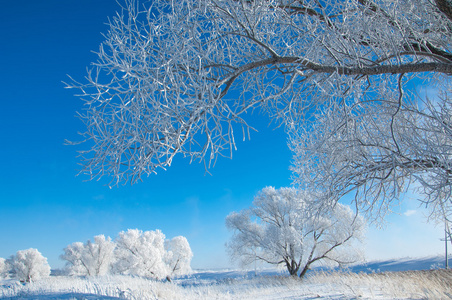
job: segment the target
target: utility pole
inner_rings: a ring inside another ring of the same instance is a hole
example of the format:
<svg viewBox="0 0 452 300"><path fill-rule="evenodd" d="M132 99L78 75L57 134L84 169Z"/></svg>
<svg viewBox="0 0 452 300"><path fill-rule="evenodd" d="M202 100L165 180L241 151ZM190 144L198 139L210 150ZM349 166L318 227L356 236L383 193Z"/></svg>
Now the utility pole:
<svg viewBox="0 0 452 300"><path fill-rule="evenodd" d="M448 249L448 242L451 241L452 241L450 233L450 230L448 226L448 221L449 220L445 219L444 234L444 239L440 239L440 240L445 242L445 269L447 269L449 268Z"/></svg>
<svg viewBox="0 0 452 300"><path fill-rule="evenodd" d="M447 220L445 220L445 230L444 228L445 236L445 269L446 269L450 268L448 266L448 246L447 248L448 239Z"/></svg>

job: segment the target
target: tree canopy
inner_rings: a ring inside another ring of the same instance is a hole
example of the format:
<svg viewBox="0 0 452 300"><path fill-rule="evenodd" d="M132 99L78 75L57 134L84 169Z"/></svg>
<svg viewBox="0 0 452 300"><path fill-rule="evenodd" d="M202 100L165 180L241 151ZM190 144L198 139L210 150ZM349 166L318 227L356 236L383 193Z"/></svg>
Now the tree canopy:
<svg viewBox="0 0 452 300"><path fill-rule="evenodd" d="M89 240L85 243L79 242L75 242L68 246L64 249L64 253L59 257L66 261L66 269L70 275L85 276L102 276L110 273L111 264L114 262L115 258L114 256L115 244L110 237L107 238L103 235L96 235L93 242Z"/></svg>
<svg viewBox="0 0 452 300"><path fill-rule="evenodd" d="M239 260L246 265L258 261L286 268L291 275L302 278L313 264L320 263L345 265L357 261L362 257L358 246L353 245L353 241L359 241L363 236L365 225L362 217L355 215L349 207L339 204L327 210L318 211L314 204L315 200L309 193L291 188L276 189L272 187L266 187L258 193L254 199L253 204L249 209L231 213L226 219L226 226L234 232L231 240L227 245L232 257Z"/></svg>
<svg viewBox="0 0 452 300"><path fill-rule="evenodd" d="M15 255L11 256L7 263L8 263L14 276L18 278L21 282L31 282L40 279L45 278L50 276L51 270L46 258L36 249L30 248L31 249L21 250L17 251Z"/></svg>
<svg viewBox="0 0 452 300"><path fill-rule="evenodd" d="M424 189L433 206L442 207L451 202L442 201L449 193L449 151L446 146L450 145L449 98L449 82L452 71L451 35L452 29L452 4L446 0L330 0L326 1L280 0L219 0L145 1L126 0L117 15L110 20L110 27L98 52L98 58L83 83L74 81L68 85L79 89L86 105L80 116L87 128L84 137L89 149L82 151L84 172L93 178L109 176L113 183L134 182L171 164L176 154L206 163L208 169L219 156L229 156L235 147L236 131L244 138L254 129L246 114L257 108L266 111L275 124L285 126L290 138L295 157L294 170L301 184L305 181L335 198L351 190L360 190L355 204L360 208L384 213L391 203L383 199L399 196L403 184L415 180L428 188L432 176L434 189ZM342 179L334 180L331 188L324 182L312 180L320 172L329 171L327 178L339 178L343 167L331 154L302 143L317 140L319 146L330 137L327 132L347 133L345 140L354 142L344 147L337 143L336 151L351 153L345 164L357 170L358 175L345 174ZM422 95L417 95L413 82L434 87L443 100L438 105ZM372 170L374 163L360 169L361 163L371 158L394 166L379 173ZM356 147L367 148L368 143L374 148L358 162L353 155ZM330 167L316 170L323 158ZM299 162L305 157L312 157L310 166ZM415 130L414 137L403 140L410 131ZM373 183L385 183L392 179L391 184L378 187ZM371 140L382 140L375 148ZM348 126L350 119L356 125Z"/></svg>

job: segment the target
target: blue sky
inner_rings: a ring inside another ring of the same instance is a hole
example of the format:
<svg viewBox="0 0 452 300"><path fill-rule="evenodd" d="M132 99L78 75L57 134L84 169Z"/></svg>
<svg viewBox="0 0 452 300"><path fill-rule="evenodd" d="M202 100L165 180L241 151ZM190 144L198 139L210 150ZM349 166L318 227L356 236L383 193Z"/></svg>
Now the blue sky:
<svg viewBox="0 0 452 300"><path fill-rule="evenodd" d="M0 12L0 61L2 68L0 102L0 257L6 258L21 249L36 248L46 257L53 268L61 267L64 263L59 258L63 248L72 242L88 240L99 234L115 237L119 231L134 228L145 230L161 229L169 239L179 234L188 238L195 256L191 264L195 268L222 268L230 265L223 246L230 236L224 225L224 219L229 213L249 206L254 195L265 186L281 187L290 185L290 153L287 147L284 131L267 127L268 121L264 115L252 115L252 123L260 132L251 134L251 141L240 142L232 160L220 159L211 171L212 175L205 174L203 165L190 163L187 159L177 158L169 169L158 173L133 186L128 185L110 189L105 181L86 182L86 176L76 176L78 168L76 154L79 147L64 145L64 139L79 140L77 132L84 130L82 123L75 117L76 111L81 109L82 101L72 95L77 91L64 89L63 81L67 81L66 73L81 81L90 63L97 58L94 53L103 39L101 33L107 31L107 17L113 15L118 6L114 0L57 0L35 1L5 1ZM439 240L442 235L442 228L427 224L415 202L406 202L400 209L401 215L388 218L389 223L383 230L369 229L366 250L369 259L440 254L444 246ZM416 212L405 215L410 210Z"/></svg>

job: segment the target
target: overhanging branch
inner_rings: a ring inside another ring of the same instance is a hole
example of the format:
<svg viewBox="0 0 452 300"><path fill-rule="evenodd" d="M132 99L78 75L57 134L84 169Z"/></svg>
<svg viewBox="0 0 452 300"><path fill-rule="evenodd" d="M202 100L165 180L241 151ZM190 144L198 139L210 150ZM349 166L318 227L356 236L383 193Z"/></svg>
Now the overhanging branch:
<svg viewBox="0 0 452 300"><path fill-rule="evenodd" d="M226 90L232 85L232 81L240 75L255 68L271 65L282 64L293 64L298 65L303 69L299 71L311 71L319 73L336 73L340 75L345 75L350 76L361 75L368 76L372 75L393 74L415 73L428 72L434 72L448 74L452 74L452 63L437 62L415 63L411 63L395 65L383 65L367 67L358 67L332 66L319 64L300 57L274 57L250 63L242 66L218 83L218 87L227 84Z"/></svg>

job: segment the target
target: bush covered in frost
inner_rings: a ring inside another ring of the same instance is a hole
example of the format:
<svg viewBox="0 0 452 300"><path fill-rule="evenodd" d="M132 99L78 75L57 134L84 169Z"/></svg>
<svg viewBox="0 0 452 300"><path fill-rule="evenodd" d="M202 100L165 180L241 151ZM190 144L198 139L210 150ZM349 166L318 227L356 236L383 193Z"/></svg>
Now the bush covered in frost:
<svg viewBox="0 0 452 300"><path fill-rule="evenodd" d="M67 246L64 250L64 254L59 257L66 261L66 271L69 275L82 276L96 276L110 274L135 275L147 278L152 278L161 279L165 278L169 279L174 276L179 276L191 273L190 263L193 255L186 237L180 236L176 237L170 240L166 240L164 235L160 230L150 231L143 231L136 229L128 229L130 230L120 232L115 241L100 234L94 238L94 242L88 241L86 243L76 242Z"/></svg>
<svg viewBox="0 0 452 300"><path fill-rule="evenodd" d="M31 249L17 251L16 255L12 256L7 263L11 266L12 275L23 282L29 282L33 281L50 276L50 272L51 270L46 258L36 249L30 248Z"/></svg>

